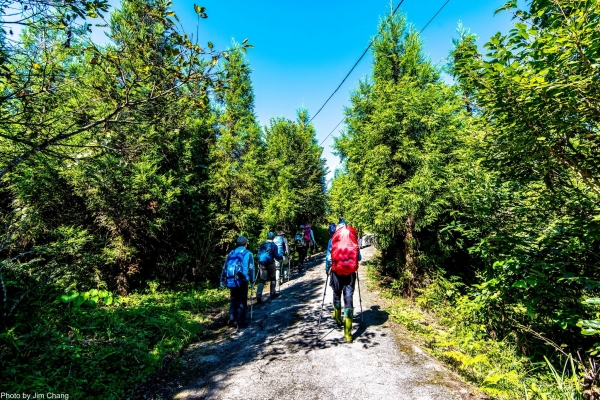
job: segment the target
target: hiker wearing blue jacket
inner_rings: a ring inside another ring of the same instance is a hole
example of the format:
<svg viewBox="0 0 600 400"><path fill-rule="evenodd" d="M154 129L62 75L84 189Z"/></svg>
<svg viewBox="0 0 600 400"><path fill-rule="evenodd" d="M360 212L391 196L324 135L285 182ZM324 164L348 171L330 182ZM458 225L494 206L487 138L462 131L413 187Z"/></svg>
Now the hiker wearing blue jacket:
<svg viewBox="0 0 600 400"><path fill-rule="evenodd" d="M248 245L248 239L244 236L239 236L236 242L238 247L229 254L223 267L222 285L225 286L228 264L235 259L241 259L241 270L236 279L236 284L226 284L230 289L230 299L229 318L228 325L232 326L236 323L239 330L247 325L246 319L248 296L248 283L254 282L254 255L247 249Z"/></svg>
<svg viewBox="0 0 600 400"><path fill-rule="evenodd" d="M274 299L279 296L276 292L276 269L275 260L281 260L284 258L279 255L278 248L274 241L275 236L273 232L268 232L268 240L261 244L258 251L258 258L260 273L260 278L257 290L256 299L258 304L262 304L262 293L266 282L270 280L270 298Z"/></svg>

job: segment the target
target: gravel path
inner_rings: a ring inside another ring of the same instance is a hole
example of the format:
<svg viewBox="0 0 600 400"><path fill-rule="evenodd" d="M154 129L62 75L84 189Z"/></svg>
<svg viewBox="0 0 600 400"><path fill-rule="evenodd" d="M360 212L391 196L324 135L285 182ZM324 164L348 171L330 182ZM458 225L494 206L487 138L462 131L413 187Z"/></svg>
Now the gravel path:
<svg viewBox="0 0 600 400"><path fill-rule="evenodd" d="M321 254L301 274L294 274L292 280L282 286L280 297L254 307L253 321L249 327L239 332L230 329L224 337L214 342L206 342L191 346L184 356L196 377L174 395L175 399L455 399L472 399L477 397L446 369L403 336L379 305L383 303L376 294L367 290L365 270L361 269L361 288L364 323L361 322L358 289L355 293L354 343L349 344L344 342L342 329L337 328L331 317L332 305L331 288L328 287L320 333L317 327L325 280L324 258ZM374 248L369 247L363 250L363 259L373 257Z"/></svg>

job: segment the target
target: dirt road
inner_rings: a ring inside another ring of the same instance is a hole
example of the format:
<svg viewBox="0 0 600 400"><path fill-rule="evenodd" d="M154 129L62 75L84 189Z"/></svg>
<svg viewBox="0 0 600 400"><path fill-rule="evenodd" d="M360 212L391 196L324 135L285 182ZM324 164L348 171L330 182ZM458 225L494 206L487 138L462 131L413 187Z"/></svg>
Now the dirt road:
<svg viewBox="0 0 600 400"><path fill-rule="evenodd" d="M381 300L367 289L365 271L361 268L362 318L360 311L358 289L355 294L354 343L348 344L343 339L343 332L331 319L332 303L331 290L328 286L320 333L317 327L325 280L324 258L321 254L303 273L293 275L293 279L281 288L281 296L254 308L253 320L249 328L233 333L233 328L220 340L191 346L184 357L195 377L174 395L175 399L441 399L467 399L473 396L451 373L408 340L397 334L386 312L380 308ZM363 250L363 259L372 257L374 249L369 247Z"/></svg>

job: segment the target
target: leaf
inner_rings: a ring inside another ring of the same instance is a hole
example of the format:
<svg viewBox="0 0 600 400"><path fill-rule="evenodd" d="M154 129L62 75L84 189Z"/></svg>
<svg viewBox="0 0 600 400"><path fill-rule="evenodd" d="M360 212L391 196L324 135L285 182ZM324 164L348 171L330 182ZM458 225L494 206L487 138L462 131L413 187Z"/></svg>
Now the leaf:
<svg viewBox="0 0 600 400"><path fill-rule="evenodd" d="M514 287L519 287L523 288L527 287L527 283L523 280L520 280L516 282L511 286Z"/></svg>
<svg viewBox="0 0 600 400"><path fill-rule="evenodd" d="M592 328L595 329L600 330L600 320L580 320L577 325L580 326L588 328Z"/></svg>
<svg viewBox="0 0 600 400"><path fill-rule="evenodd" d="M73 302L75 306L79 307L80 306L86 301L85 297L81 295L79 295Z"/></svg>
<svg viewBox="0 0 600 400"><path fill-rule="evenodd" d="M208 42L207 47L208 45L208 48L212 50L214 46L212 42Z"/></svg>
<svg viewBox="0 0 600 400"><path fill-rule="evenodd" d="M205 12L206 8L205 7L201 7L197 5L194 2L193 8L194 6L194 11L199 15L200 15Z"/></svg>

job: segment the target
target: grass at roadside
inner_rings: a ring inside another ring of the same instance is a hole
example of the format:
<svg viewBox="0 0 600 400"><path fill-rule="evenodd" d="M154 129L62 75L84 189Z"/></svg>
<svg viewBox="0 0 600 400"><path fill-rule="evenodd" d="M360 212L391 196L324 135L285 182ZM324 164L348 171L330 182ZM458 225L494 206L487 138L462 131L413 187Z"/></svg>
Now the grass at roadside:
<svg viewBox="0 0 600 400"><path fill-rule="evenodd" d="M155 283L146 293L122 297L112 304L91 306L53 301L56 295L40 298L17 315L16 322L11 328L0 333L0 388L5 393L63 393L74 399L116 399L131 395L137 385L142 384L159 370L165 368L167 361L175 359L185 346L196 339L227 303L228 294L226 290L205 288L158 292Z"/></svg>
<svg viewBox="0 0 600 400"><path fill-rule="evenodd" d="M579 385L579 375L570 373L573 369L569 360L563 360L565 369L554 371L548 362L535 363L526 357L520 355L514 343L509 340L497 341L487 335L484 324L477 321L474 317L473 302L466 296L460 295L457 283L449 281L440 276L436 277L428 287L420 291L414 300L408 300L398 296L393 283L383 286L374 261L367 264L370 284L376 285L384 297L389 300L389 312L392 319L403 325L413 338L419 342L428 352L448 365L465 379L490 397L500 399L583 399Z"/></svg>

